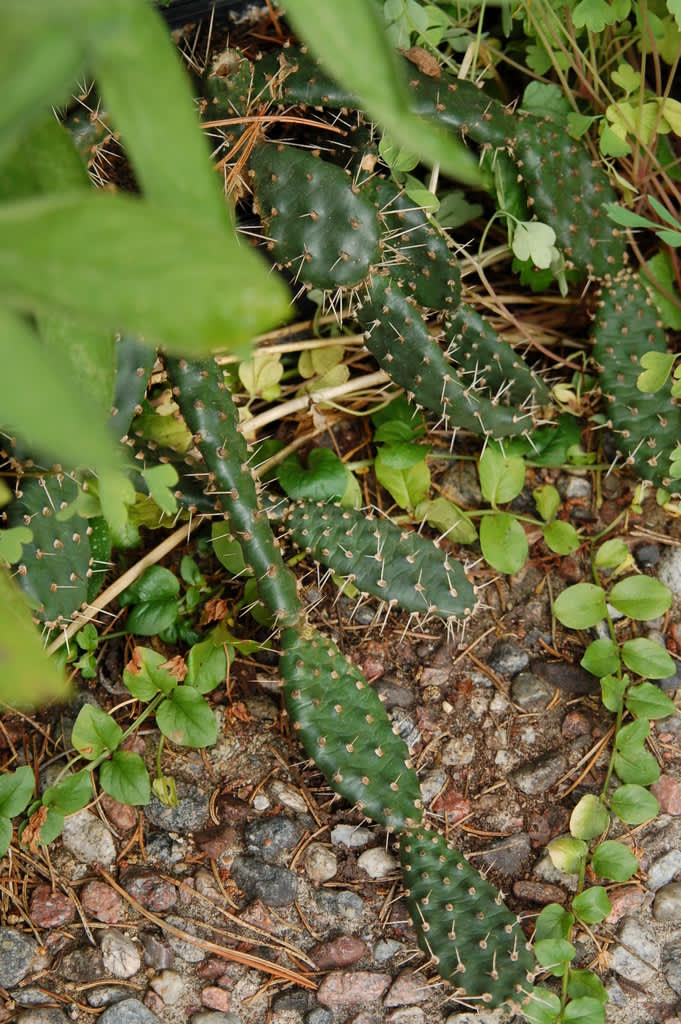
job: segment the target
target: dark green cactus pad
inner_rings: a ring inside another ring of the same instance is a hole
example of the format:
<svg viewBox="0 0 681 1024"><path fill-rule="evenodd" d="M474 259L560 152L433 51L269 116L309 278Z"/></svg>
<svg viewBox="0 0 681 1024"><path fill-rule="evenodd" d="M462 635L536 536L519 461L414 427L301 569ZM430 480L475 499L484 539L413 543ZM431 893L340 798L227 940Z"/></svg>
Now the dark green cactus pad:
<svg viewBox="0 0 681 1024"><path fill-rule="evenodd" d="M281 51L264 55L255 62L256 73L267 81L270 98L288 105L292 104L319 108L336 109L347 108L356 109L358 105L357 98L343 86L336 82L325 74L314 57L309 54L305 47L285 46Z"/></svg>
<svg viewBox="0 0 681 1024"><path fill-rule="evenodd" d="M601 389L606 403L605 412L615 437L618 457L634 468L639 476L674 493L681 493L681 481L670 476L670 455L681 440L681 410L672 402L669 381L655 393L644 393L636 387L637 378L644 371L640 358L647 352L667 353L665 334L651 296L639 277L626 270L605 282L601 291L593 330L594 344L594 358L599 367Z"/></svg>
<svg viewBox="0 0 681 1024"><path fill-rule="evenodd" d="M383 244L383 266L388 268L390 274L407 293L411 293L421 306L444 310L457 308L461 292L460 273L456 260L441 232L430 222L422 209L415 207L413 201L392 182L373 177L363 189L377 207L381 224Z"/></svg>
<svg viewBox="0 0 681 1024"><path fill-rule="evenodd" d="M289 629L282 634L280 667L287 710L305 752L315 763L335 790L372 820L397 831L418 824L422 815L419 783L415 772L408 759L408 749L394 728L375 691L369 686L360 670L346 659L332 642L311 629L305 631Z"/></svg>
<svg viewBox="0 0 681 1024"><path fill-rule="evenodd" d="M118 440L126 436L133 418L141 412L142 402L145 396L148 382L156 357L155 349L138 341L134 336L119 336L116 341L115 350L116 370L113 405L109 425Z"/></svg>
<svg viewBox="0 0 681 1024"><path fill-rule="evenodd" d="M402 529L387 519L362 511L341 508L339 504L317 503L301 501L291 506L285 514L284 522L296 545L311 553L314 558L348 580L362 593L376 595L391 606L397 605L408 612L425 617L433 615L446 620L462 620L472 613L476 603L474 588L467 578L462 565L448 556L431 541L412 530Z"/></svg>
<svg viewBox="0 0 681 1024"><path fill-rule="evenodd" d="M464 371L460 379L463 384L472 383L493 395L498 393L505 396L512 402L521 404L529 399L534 404L542 405L548 401L548 392L542 380L510 345L503 341L489 323L472 307L462 304L445 322L446 357Z"/></svg>
<svg viewBox="0 0 681 1024"><path fill-rule="evenodd" d="M238 416L229 391L223 382L223 374L213 359L192 363L181 360L168 359L167 363L168 375L173 387L173 395L203 457L208 472L204 478L204 495L213 500L214 508L223 510L229 517L231 531L240 543L245 559L256 576L259 596L281 625L290 625L296 622L300 614L295 575L285 566L266 514L260 510L254 481L249 468L247 445L237 428Z"/></svg>
<svg viewBox="0 0 681 1024"><path fill-rule="evenodd" d="M24 546L22 560L17 569L17 580L40 621L48 625L58 625L70 621L73 615L89 597L88 589L92 571L88 521L75 513L67 519L60 519L58 514L75 500L80 488L72 478L63 474L22 479L15 499L7 509L7 526L12 527L22 525L29 527L34 535L32 544Z"/></svg>
<svg viewBox="0 0 681 1024"><path fill-rule="evenodd" d="M371 266L380 259L378 213L370 200L355 187L349 174L339 167L323 160L311 152L290 147L265 144L254 151L251 161L255 197L272 252L279 265L284 267L298 280L311 287L332 290L357 286L365 280Z"/></svg>
<svg viewBox="0 0 681 1024"><path fill-rule="evenodd" d="M457 995L478 1000L486 1007L493 1008L510 1001L520 1001L528 986L534 966L534 959L519 921L504 905L500 893L475 870L468 861L437 832L421 828L404 833L400 841L400 855L409 910L417 931L419 946L432 960L441 975L455 987Z"/></svg>
<svg viewBox="0 0 681 1024"><path fill-rule="evenodd" d="M459 381L456 370L448 363L440 346L430 333L425 321L396 283L385 277L376 277L373 282L369 302L361 307L356 316L367 329L366 344L383 369L422 406L438 414L446 426L459 427L482 436L501 437L523 434L532 427L532 411L523 411L478 394L472 385L466 386Z"/></svg>
<svg viewBox="0 0 681 1024"><path fill-rule="evenodd" d="M516 115L471 82L442 73L439 77L427 76L411 64L407 64L407 76L409 80L409 98L411 111L430 118L483 146L504 147L509 136L513 136L516 123Z"/></svg>

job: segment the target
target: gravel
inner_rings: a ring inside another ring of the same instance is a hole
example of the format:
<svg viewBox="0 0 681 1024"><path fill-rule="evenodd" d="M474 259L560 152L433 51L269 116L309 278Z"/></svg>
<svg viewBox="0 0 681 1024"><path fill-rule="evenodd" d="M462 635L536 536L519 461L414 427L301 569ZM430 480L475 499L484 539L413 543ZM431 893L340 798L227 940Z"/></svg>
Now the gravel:
<svg viewBox="0 0 681 1024"><path fill-rule="evenodd" d="M7 989L19 984L32 968L38 949L36 941L32 938L13 928L5 927L0 927L0 986Z"/></svg>

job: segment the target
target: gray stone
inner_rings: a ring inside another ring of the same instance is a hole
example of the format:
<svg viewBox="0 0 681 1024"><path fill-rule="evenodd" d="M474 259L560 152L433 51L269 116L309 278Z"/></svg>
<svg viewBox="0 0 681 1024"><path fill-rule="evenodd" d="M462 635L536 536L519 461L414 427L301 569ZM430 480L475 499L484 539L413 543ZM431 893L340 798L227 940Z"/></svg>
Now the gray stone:
<svg viewBox="0 0 681 1024"><path fill-rule="evenodd" d="M104 1011L98 1019L98 1024L160 1024L159 1018L141 1002L134 998L128 998L114 1004Z"/></svg>
<svg viewBox="0 0 681 1024"><path fill-rule="evenodd" d="M206 955L205 951L199 946L193 943L188 939L183 939L168 932L167 941L179 958L189 963L198 963L204 960ZM183 918L175 915L168 915L165 919L168 923L190 935L196 935L197 929L192 923L187 921Z"/></svg>
<svg viewBox="0 0 681 1024"><path fill-rule="evenodd" d="M592 492L592 487L591 482L587 477L574 474L561 474L556 485L561 497L568 500L580 499L581 500L586 500L590 499Z"/></svg>
<svg viewBox="0 0 681 1024"><path fill-rule="evenodd" d="M161 970L171 967L174 960L174 952L166 942L159 940L159 938L150 932L143 932L139 935L144 951L144 961L145 965Z"/></svg>
<svg viewBox="0 0 681 1024"><path fill-rule="evenodd" d="M89 945L75 948L67 952L63 957L60 963L60 975L67 980L82 983L89 982L101 978L105 974L101 950Z"/></svg>
<svg viewBox="0 0 681 1024"><path fill-rule="evenodd" d="M178 1002L182 994L184 986L184 982L180 974L172 970L167 969L150 979L150 986L161 998L166 1005L172 1005Z"/></svg>
<svg viewBox="0 0 681 1024"><path fill-rule="evenodd" d="M145 841L145 851L148 861L155 863L165 868L179 863L186 855L188 849L186 841L182 838L175 838L163 831L152 833Z"/></svg>
<svg viewBox="0 0 681 1024"><path fill-rule="evenodd" d="M404 944L392 939L385 939L377 941L373 950L374 960L378 963L384 963L390 960L399 952L404 948Z"/></svg>
<svg viewBox="0 0 681 1024"><path fill-rule="evenodd" d="M280 855L295 848L302 835L302 828L296 821L284 815L274 815L274 816L254 821L247 826L245 832L246 845L248 853L260 857L268 863L276 862Z"/></svg>
<svg viewBox="0 0 681 1024"><path fill-rule="evenodd" d="M653 906L653 917L660 922L673 922L681 920L681 883L671 882L659 889L655 898Z"/></svg>
<svg viewBox="0 0 681 1024"><path fill-rule="evenodd" d="M511 697L513 702L527 712L540 711L548 705L553 697L554 689L548 682L530 671L520 673L514 678L511 688Z"/></svg>
<svg viewBox="0 0 681 1024"><path fill-rule="evenodd" d="M442 790L447 780L447 775L443 768L436 768L425 773L421 778L421 791L424 804L428 805Z"/></svg>
<svg viewBox="0 0 681 1024"><path fill-rule="evenodd" d="M657 544L646 544L644 543L637 546L634 552L634 556L639 568L644 569L652 568L659 562L661 553L660 548Z"/></svg>
<svg viewBox="0 0 681 1024"><path fill-rule="evenodd" d="M681 870L681 850L677 849L672 849L659 857L649 865L646 883L648 889L655 891L660 889L669 882L673 881L675 877Z"/></svg>
<svg viewBox="0 0 681 1024"><path fill-rule="evenodd" d="M398 735L402 738L410 750L418 744L421 740L421 733L414 721L404 708L394 707L390 713L390 717L394 726L397 730Z"/></svg>
<svg viewBox="0 0 681 1024"><path fill-rule="evenodd" d="M201 1011L191 1017L191 1024L241 1024L241 1018L236 1014L230 1011Z"/></svg>
<svg viewBox="0 0 681 1024"><path fill-rule="evenodd" d="M495 672L502 675L514 676L526 669L529 664L529 655L517 642L507 639L497 641L487 659L488 666Z"/></svg>
<svg viewBox="0 0 681 1024"><path fill-rule="evenodd" d="M421 1007L415 1006L405 1006L392 1011L387 1018L390 1024L424 1024L425 1020L425 1012Z"/></svg>
<svg viewBox="0 0 681 1024"><path fill-rule="evenodd" d="M88 810L83 810L65 818L62 833L63 844L76 860L86 864L100 864L105 867L110 867L116 859L116 848L112 833L102 821L94 814Z"/></svg>
<svg viewBox="0 0 681 1024"><path fill-rule="evenodd" d="M273 1013L278 1014L284 1012L294 1011L302 1016L310 1007L311 994L306 990L293 988L275 995L272 999L272 1009Z"/></svg>
<svg viewBox="0 0 681 1024"><path fill-rule="evenodd" d="M19 984L31 969L34 959L38 952L38 946L34 939L13 928L7 927L0 927L0 986L7 989Z"/></svg>
<svg viewBox="0 0 681 1024"><path fill-rule="evenodd" d="M286 868L270 864L256 857L236 856L232 862L231 874L235 882L247 895L250 899L260 898L265 904L272 906L288 906L296 899L298 888L298 879L295 873Z"/></svg>
<svg viewBox="0 0 681 1024"><path fill-rule="evenodd" d="M53 997L47 992L37 987L30 987L13 989L10 993L11 998L20 1006L31 1007L38 1007L53 1001Z"/></svg>
<svg viewBox="0 0 681 1024"><path fill-rule="evenodd" d="M301 814L305 814L309 813L309 808L303 796L294 788L280 780L274 780L269 788L270 795L274 803L280 803L296 813Z"/></svg>
<svg viewBox="0 0 681 1024"><path fill-rule="evenodd" d="M472 463L467 462L461 463L459 462L446 471L440 482L440 487L442 495L454 503L469 508L479 508L482 503L482 495L476 470Z"/></svg>
<svg viewBox="0 0 681 1024"><path fill-rule="evenodd" d="M88 1005L94 1008L102 1008L123 1000L130 997L130 988L120 985L102 985L94 988L86 992L86 998Z"/></svg>
<svg viewBox="0 0 681 1024"><path fill-rule="evenodd" d="M662 967L667 981L670 986L677 995L681 996L681 940L677 940L666 944L663 950Z"/></svg>
<svg viewBox="0 0 681 1024"><path fill-rule="evenodd" d="M338 869L337 857L334 851L320 843L313 842L309 844L305 850L303 860L309 878L314 882L324 882L334 877Z"/></svg>
<svg viewBox="0 0 681 1024"><path fill-rule="evenodd" d="M464 766L469 764L474 760L476 753L476 744L475 737L470 733L455 736L448 740L442 751L441 757L444 764L452 766Z"/></svg>
<svg viewBox="0 0 681 1024"><path fill-rule="evenodd" d="M172 807L162 803L156 796L152 796L150 803L144 807L144 815L152 825L165 831L182 833L189 832L202 828L208 822L210 793L194 783L188 783L180 780L176 782L178 801L177 806Z"/></svg>
<svg viewBox="0 0 681 1024"><path fill-rule="evenodd" d="M518 833L493 844L482 853L480 859L483 864L504 875L515 876L526 866L532 855L532 851L530 837L525 833Z"/></svg>
<svg viewBox="0 0 681 1024"><path fill-rule="evenodd" d="M141 956L137 946L133 940L120 931L108 930L103 933L100 943L105 971L116 978L126 979L131 977L141 968Z"/></svg>
<svg viewBox="0 0 681 1024"><path fill-rule="evenodd" d="M368 874L370 878L377 879L382 878L389 874L397 868L398 862L394 857L381 847L375 847L363 852L359 857L357 863L360 868Z"/></svg>
<svg viewBox="0 0 681 1024"><path fill-rule="evenodd" d="M625 917L618 932L619 943L610 951L610 967L618 974L637 984L647 984L655 975L661 959L660 949L653 935L638 916Z"/></svg>
<svg viewBox="0 0 681 1024"><path fill-rule="evenodd" d="M345 931L351 931L359 926L362 920L364 908L364 902L358 894L350 890L320 890L310 894L312 903L317 914L321 918L325 928L340 928ZM319 931L324 930L320 926Z"/></svg>
<svg viewBox="0 0 681 1024"><path fill-rule="evenodd" d="M340 824L334 827L330 833L330 837L333 844L337 845L341 845L351 849L360 848L367 845L372 838L372 834L370 830L364 827Z"/></svg>
<svg viewBox="0 0 681 1024"><path fill-rule="evenodd" d="M577 887L578 876L569 874L562 871L554 865L548 853L545 853L537 862L534 867L534 872L535 876L545 881L553 884L557 884L569 891L575 891Z"/></svg>
<svg viewBox="0 0 681 1024"><path fill-rule="evenodd" d="M658 565L657 574L660 581L668 587L677 596L681 595L681 547L675 546L668 546L664 552Z"/></svg>
<svg viewBox="0 0 681 1024"><path fill-rule="evenodd" d="M553 750L536 759L517 768L509 774L513 784L522 792L527 795L538 795L545 792L560 779L567 769L567 762L565 756L562 752Z"/></svg>
<svg viewBox="0 0 681 1024"><path fill-rule="evenodd" d="M54 1008L32 1008L22 1011L16 1018L17 1024L69 1024L69 1019L61 1010Z"/></svg>
<svg viewBox="0 0 681 1024"><path fill-rule="evenodd" d="M332 1012L322 1007L317 1007L306 1014L304 1018L306 1024L333 1024L334 1017Z"/></svg>

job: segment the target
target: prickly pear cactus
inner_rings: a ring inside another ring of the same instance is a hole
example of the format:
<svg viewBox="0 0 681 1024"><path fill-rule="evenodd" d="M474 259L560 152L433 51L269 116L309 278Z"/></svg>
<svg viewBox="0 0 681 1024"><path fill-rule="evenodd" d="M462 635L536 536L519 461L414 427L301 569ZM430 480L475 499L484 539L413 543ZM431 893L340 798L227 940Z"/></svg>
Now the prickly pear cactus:
<svg viewBox="0 0 681 1024"><path fill-rule="evenodd" d="M117 337L115 349L116 365L114 400L109 423L111 429L117 438L121 439L126 436L134 416L141 411L141 404L145 395L150 374L156 359L155 349L130 336Z"/></svg>
<svg viewBox="0 0 681 1024"><path fill-rule="evenodd" d="M367 683L361 671L343 656L332 642L311 629L288 630L282 634L280 669L284 682L284 697L296 734L308 756L312 758L336 791L371 819L391 829L399 831L418 823L423 815L418 778L408 759L408 750L403 740L395 731L376 693Z"/></svg>
<svg viewBox="0 0 681 1024"><path fill-rule="evenodd" d="M405 832L400 841L400 855L408 904L422 950L431 957L442 977L450 981L460 995L468 1000L477 999L486 1007L493 1008L514 999L519 1002L528 988L534 961L519 921L505 906L500 895L441 834L422 828Z"/></svg>
<svg viewBox="0 0 681 1024"><path fill-rule="evenodd" d="M394 605L424 618L436 616L445 620L463 620L471 614L476 604L474 589L466 577L463 567L430 541L411 530L403 530L387 519L361 511L342 508L337 504L302 502L294 503L285 513L284 522L296 545L306 550L316 559L350 582L362 593L378 596L390 606Z"/></svg>
<svg viewBox="0 0 681 1024"><path fill-rule="evenodd" d="M645 393L637 388L637 379L644 369L640 360L648 352L667 354L666 338L655 306L645 286L638 276L627 270L603 283L593 330L594 343L594 358L599 367L601 388L606 402L606 413L616 441L618 458L635 469L639 476L674 493L681 493L681 481L670 476L671 453L676 450L681 439L681 409L672 403L669 383L655 393Z"/></svg>

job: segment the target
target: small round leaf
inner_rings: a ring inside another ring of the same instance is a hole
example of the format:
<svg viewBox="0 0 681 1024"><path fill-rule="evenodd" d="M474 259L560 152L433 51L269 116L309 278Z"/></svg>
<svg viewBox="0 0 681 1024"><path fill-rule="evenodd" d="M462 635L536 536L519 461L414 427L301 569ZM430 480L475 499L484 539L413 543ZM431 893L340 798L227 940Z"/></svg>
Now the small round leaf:
<svg viewBox="0 0 681 1024"><path fill-rule="evenodd" d="M151 796L151 787L148 773L143 760L138 754L125 751L116 751L110 760L103 763L100 768L99 779L102 789L109 795L121 803L133 806L149 804Z"/></svg>
<svg viewBox="0 0 681 1024"><path fill-rule="evenodd" d="M589 644L580 663L587 671L600 678L608 676L617 672L620 666L619 649L617 644L610 638L599 638Z"/></svg>
<svg viewBox="0 0 681 1024"><path fill-rule="evenodd" d="M526 562L529 548L526 534L519 522L512 515L505 513L496 513L482 519L479 530L479 536L482 553L489 564L500 572L511 574L519 571Z"/></svg>
<svg viewBox="0 0 681 1024"><path fill-rule="evenodd" d="M587 844L580 839L563 836L552 839L547 846L547 851L555 867L566 873L575 874L580 871L581 865L588 852Z"/></svg>
<svg viewBox="0 0 681 1024"><path fill-rule="evenodd" d="M655 796L642 786L634 784L625 784L618 788L612 795L610 802L612 812L627 824L636 825L655 817L659 811L659 804Z"/></svg>
<svg viewBox="0 0 681 1024"><path fill-rule="evenodd" d="M666 586L656 579L643 575L635 575L626 578L615 584L610 591L608 597L609 603L620 612L630 618L641 621L656 618L664 614L672 604L672 593Z"/></svg>
<svg viewBox="0 0 681 1024"><path fill-rule="evenodd" d="M638 869L638 861L627 847L623 843L616 841L605 841L598 846L592 855L590 863L593 870L598 877L607 878L617 882L628 881Z"/></svg>
<svg viewBox="0 0 681 1024"><path fill-rule="evenodd" d="M605 593L602 588L593 584L581 583L569 587L560 594L553 604L553 612L562 624L572 629L586 629L594 626L606 616L606 606Z"/></svg>
<svg viewBox="0 0 681 1024"><path fill-rule="evenodd" d="M631 671L643 677L655 679L663 679L674 675L676 667L673 659L658 643L643 637L638 637L627 641L622 645L621 652L624 663Z"/></svg>
<svg viewBox="0 0 681 1024"><path fill-rule="evenodd" d="M595 795L585 794L579 801L573 810L570 819L570 831L572 836L581 840L588 840L599 836L608 829L610 822L610 816L607 809Z"/></svg>
<svg viewBox="0 0 681 1024"><path fill-rule="evenodd" d="M598 886L594 886L584 891L575 897L572 902L573 909L580 920L588 924L596 923L605 919L611 911L612 907L605 888Z"/></svg>

